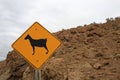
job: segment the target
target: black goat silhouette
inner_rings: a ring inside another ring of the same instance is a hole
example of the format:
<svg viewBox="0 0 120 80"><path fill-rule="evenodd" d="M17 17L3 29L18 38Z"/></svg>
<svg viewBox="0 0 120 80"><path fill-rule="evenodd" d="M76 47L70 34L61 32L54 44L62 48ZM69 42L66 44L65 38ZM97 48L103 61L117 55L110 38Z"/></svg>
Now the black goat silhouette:
<svg viewBox="0 0 120 80"><path fill-rule="evenodd" d="M32 39L33 38L29 35L28 34L25 38L26 41L28 39L31 45L33 50L33 54L31 55L34 55L35 51L35 46L38 47L43 47L47 50L46 55L49 51L46 45L47 39L36 39L38 40Z"/></svg>

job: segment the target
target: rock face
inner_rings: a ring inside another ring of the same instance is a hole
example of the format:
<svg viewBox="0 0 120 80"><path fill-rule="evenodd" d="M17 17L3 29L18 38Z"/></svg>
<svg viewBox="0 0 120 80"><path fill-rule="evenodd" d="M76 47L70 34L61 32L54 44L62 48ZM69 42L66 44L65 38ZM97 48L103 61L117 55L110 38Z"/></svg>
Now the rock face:
<svg viewBox="0 0 120 80"><path fill-rule="evenodd" d="M1 75L0 76L0 80L23 80L27 80L25 75L29 76L29 75L33 75L34 73L34 71L33 70L25 60L14 51L12 51L8 53L6 61L4 61L4 63L2 67L0 67L0 71L1 69L0 73ZM34 76L30 76L29 78L29 80L33 77ZM31 72L29 74L26 72ZM31 68L31 70L29 69ZM24 73L24 77L23 75ZM23 79L22 78L23 76Z"/></svg>
<svg viewBox="0 0 120 80"><path fill-rule="evenodd" d="M62 42L62 45L46 63L42 66L41 70L42 80L120 80L120 33L120 18L116 18L114 19L107 19L107 21L108 22L99 24L93 23L89 25L81 26L76 27L78 28L72 28L67 30L63 30L55 33L52 33L59 38ZM16 51L12 50L14 51L9 52L6 60L1 62L0 63L0 80L35 80L34 78L34 74L35 70L19 55L18 55Z"/></svg>

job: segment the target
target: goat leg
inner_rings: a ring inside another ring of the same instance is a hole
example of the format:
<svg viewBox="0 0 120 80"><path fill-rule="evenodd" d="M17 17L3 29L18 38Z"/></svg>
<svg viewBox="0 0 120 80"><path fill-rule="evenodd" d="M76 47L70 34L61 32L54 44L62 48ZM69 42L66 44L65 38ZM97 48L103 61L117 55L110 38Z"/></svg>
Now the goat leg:
<svg viewBox="0 0 120 80"><path fill-rule="evenodd" d="M35 51L35 47L33 45L32 49L33 47L33 54L31 55L34 55Z"/></svg>
<svg viewBox="0 0 120 80"><path fill-rule="evenodd" d="M44 48L47 50L46 55L49 51L48 49L47 46L44 46Z"/></svg>

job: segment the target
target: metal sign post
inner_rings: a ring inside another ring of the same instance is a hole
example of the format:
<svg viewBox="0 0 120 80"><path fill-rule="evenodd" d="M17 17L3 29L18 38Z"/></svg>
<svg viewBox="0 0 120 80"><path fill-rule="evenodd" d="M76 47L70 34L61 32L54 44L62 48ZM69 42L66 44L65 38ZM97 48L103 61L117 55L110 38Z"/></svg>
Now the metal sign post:
<svg viewBox="0 0 120 80"><path fill-rule="evenodd" d="M33 80L42 80L41 77L41 70L35 70L35 79Z"/></svg>

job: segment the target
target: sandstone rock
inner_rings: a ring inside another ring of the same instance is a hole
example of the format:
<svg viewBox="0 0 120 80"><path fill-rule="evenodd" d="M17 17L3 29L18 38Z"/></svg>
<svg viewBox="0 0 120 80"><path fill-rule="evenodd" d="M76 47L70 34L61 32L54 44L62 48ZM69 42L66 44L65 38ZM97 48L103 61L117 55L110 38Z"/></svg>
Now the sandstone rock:
<svg viewBox="0 0 120 80"><path fill-rule="evenodd" d="M117 19L110 21L106 23L97 24L95 23L88 25L83 26L85 27L80 27L64 30L54 33L55 36L59 38L62 42L62 45L49 60L45 63L41 69L42 73L42 80L120 80L120 68L119 70L120 64L120 60L119 62L120 56L119 57L120 49L120 43L119 39L120 27L120 19L117 18ZM0 80L35 80L33 79L34 75L34 69L14 50L10 52L9 53L6 60L2 62L0 62ZM116 53L118 54L113 54Z"/></svg>
<svg viewBox="0 0 120 80"><path fill-rule="evenodd" d="M115 58L120 59L120 54L118 52L115 56Z"/></svg>
<svg viewBox="0 0 120 80"><path fill-rule="evenodd" d="M97 70L101 69L102 65L103 64L97 63L96 62L93 66L93 68L97 69Z"/></svg>
<svg viewBox="0 0 120 80"><path fill-rule="evenodd" d="M66 64L62 58L55 58L51 59L48 63L48 64L45 65L43 69L42 76L43 76L43 80L48 80L46 79L53 80L59 80L57 79L66 80L67 78L67 68Z"/></svg>
<svg viewBox="0 0 120 80"><path fill-rule="evenodd" d="M30 66L28 66L23 73L22 80L34 80L34 74L35 76L34 71L35 70L31 70L30 67Z"/></svg>
<svg viewBox="0 0 120 80"><path fill-rule="evenodd" d="M11 76L10 71L10 69L6 70L3 74L0 75L0 80L6 80Z"/></svg>

